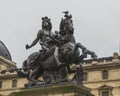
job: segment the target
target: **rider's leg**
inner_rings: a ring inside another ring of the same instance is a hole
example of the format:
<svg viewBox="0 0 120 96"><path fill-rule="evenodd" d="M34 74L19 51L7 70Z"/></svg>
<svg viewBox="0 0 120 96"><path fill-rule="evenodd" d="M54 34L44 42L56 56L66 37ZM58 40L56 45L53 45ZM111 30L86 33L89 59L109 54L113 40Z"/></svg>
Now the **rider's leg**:
<svg viewBox="0 0 120 96"><path fill-rule="evenodd" d="M54 56L58 66L62 65L63 63L60 62L59 58L58 49L60 48L56 47L55 46Z"/></svg>

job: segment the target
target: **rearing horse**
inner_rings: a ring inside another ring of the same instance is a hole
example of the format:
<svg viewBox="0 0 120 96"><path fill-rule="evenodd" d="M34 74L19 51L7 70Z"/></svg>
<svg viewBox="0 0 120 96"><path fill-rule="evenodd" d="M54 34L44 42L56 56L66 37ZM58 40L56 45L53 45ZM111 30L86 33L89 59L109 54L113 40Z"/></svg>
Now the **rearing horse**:
<svg viewBox="0 0 120 96"><path fill-rule="evenodd" d="M70 65L74 63L74 64L79 65L78 72L80 73L76 73L80 75L81 75L81 78L83 74L83 70L82 67L80 63L87 55L88 54L90 54L92 58L96 59L97 57L97 56L94 52L87 49L80 43L76 43L74 36L73 32L74 33L73 21L71 20L72 16L69 15L69 16L64 19L61 20L60 26L60 30L59 34L61 35L61 39L62 39L64 43L62 47L61 45L61 53L64 60L67 64L65 65L67 65L68 73L69 73L73 72L70 70ZM80 53L78 49L79 47L82 51L82 55L80 55ZM79 75L75 75L77 76Z"/></svg>
<svg viewBox="0 0 120 96"><path fill-rule="evenodd" d="M64 19L66 20L61 21L60 30L61 39L63 43L62 44L59 49L59 54L60 60L62 60L65 64L64 66L58 67L57 68L57 63L53 54L52 54L47 57L42 61L41 59L44 54L45 53L40 53L38 52L32 53L24 63L26 63L23 65L26 65L32 72L31 71L26 75L30 81L34 83L35 85L39 82L38 79L41 76L43 76L44 81L47 82L47 79L49 83L56 81L54 82L59 82L58 80L62 81L66 80L67 73L65 69L66 69L67 66L68 73L69 73L73 72L70 69L70 65L75 64L80 66L77 69L76 73L74 77L75 80L79 82L82 79L83 75L83 71L82 67L80 63L86 56L86 54L88 54L92 55L93 58L95 58L97 57L94 52L87 50L82 44L78 43L75 42L75 39L73 35L74 31L74 30L71 18ZM79 48L82 49L83 54L80 54L79 49ZM46 73L45 75L43 74ZM20 73L21 75L21 72ZM23 74L24 76L24 73Z"/></svg>

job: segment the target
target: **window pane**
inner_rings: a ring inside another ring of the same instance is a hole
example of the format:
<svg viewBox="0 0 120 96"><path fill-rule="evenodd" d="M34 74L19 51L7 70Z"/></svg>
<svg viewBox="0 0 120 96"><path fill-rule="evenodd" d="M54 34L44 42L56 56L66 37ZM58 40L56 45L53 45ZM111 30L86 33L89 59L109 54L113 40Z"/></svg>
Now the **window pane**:
<svg viewBox="0 0 120 96"><path fill-rule="evenodd" d="M87 72L84 72L83 75L84 81L87 81Z"/></svg>
<svg viewBox="0 0 120 96"><path fill-rule="evenodd" d="M2 87L2 82L0 80L0 90Z"/></svg>
<svg viewBox="0 0 120 96"><path fill-rule="evenodd" d="M17 80L13 80L13 86L12 84L13 89L15 87L17 87Z"/></svg>
<svg viewBox="0 0 120 96"><path fill-rule="evenodd" d="M102 75L103 75L103 79L108 79L108 71L107 70L103 70Z"/></svg>
<svg viewBox="0 0 120 96"><path fill-rule="evenodd" d="M102 94L102 96L109 96L109 91L103 91Z"/></svg>

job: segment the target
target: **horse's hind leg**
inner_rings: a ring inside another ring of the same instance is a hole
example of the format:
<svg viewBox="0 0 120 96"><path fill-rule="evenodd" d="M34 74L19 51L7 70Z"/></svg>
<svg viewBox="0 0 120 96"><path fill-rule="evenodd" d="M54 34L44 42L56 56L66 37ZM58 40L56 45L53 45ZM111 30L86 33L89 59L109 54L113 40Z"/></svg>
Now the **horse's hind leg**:
<svg viewBox="0 0 120 96"><path fill-rule="evenodd" d="M57 74L56 76L57 78L56 77L57 82L64 82L68 81L67 71L66 70L65 66L61 66L56 70Z"/></svg>
<svg viewBox="0 0 120 96"><path fill-rule="evenodd" d="M39 84L40 83L38 79L42 74L44 72L40 72L42 71L38 68L34 70L30 73L29 78L30 82L35 85Z"/></svg>
<svg viewBox="0 0 120 96"><path fill-rule="evenodd" d="M78 67L74 76L72 79L72 81L76 81L76 83L82 86L83 84L83 69L81 64L79 64L79 67Z"/></svg>

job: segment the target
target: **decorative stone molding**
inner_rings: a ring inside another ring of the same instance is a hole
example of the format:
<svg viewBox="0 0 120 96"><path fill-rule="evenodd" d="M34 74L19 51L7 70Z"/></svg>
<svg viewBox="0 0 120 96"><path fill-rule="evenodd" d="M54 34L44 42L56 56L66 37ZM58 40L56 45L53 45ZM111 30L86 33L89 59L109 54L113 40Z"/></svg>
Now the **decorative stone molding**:
<svg viewBox="0 0 120 96"><path fill-rule="evenodd" d="M114 52L113 55L113 59L118 59L119 57L118 53L116 52Z"/></svg>
<svg viewBox="0 0 120 96"><path fill-rule="evenodd" d="M16 63L5 58L1 56L0 57L0 61L2 64L2 62L9 66L17 68L16 67Z"/></svg>
<svg viewBox="0 0 120 96"><path fill-rule="evenodd" d="M92 61L92 65L96 65L98 62L96 61Z"/></svg>

